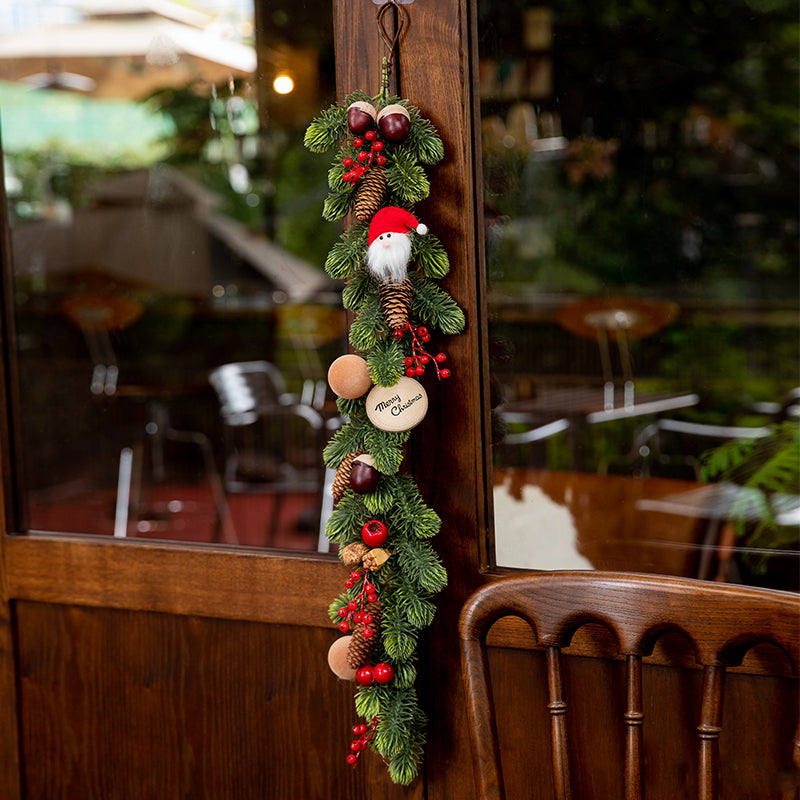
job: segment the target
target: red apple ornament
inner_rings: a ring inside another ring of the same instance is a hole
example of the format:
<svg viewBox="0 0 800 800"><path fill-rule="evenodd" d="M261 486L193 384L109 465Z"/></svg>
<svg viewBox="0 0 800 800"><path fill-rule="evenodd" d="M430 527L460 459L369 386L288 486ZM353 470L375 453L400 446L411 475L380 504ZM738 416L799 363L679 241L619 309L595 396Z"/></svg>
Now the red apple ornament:
<svg viewBox="0 0 800 800"><path fill-rule="evenodd" d="M376 487L380 478L380 474L375 465L373 457L368 454L362 454L354 459L351 466L350 481L350 485L354 492L361 494L366 494L372 492Z"/></svg>
<svg viewBox="0 0 800 800"><path fill-rule="evenodd" d="M373 519L366 523L362 529L362 538L365 544L372 548L380 547L388 540L388 531L387 527L382 521Z"/></svg>

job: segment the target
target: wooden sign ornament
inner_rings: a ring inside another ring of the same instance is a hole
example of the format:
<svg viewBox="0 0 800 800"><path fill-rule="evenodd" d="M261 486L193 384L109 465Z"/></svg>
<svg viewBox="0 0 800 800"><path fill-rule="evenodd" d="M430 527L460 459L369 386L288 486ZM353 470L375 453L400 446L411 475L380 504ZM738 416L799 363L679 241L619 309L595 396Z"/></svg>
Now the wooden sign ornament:
<svg viewBox="0 0 800 800"><path fill-rule="evenodd" d="M363 752L374 751L385 761L392 781L409 785L418 775L424 750L427 721L416 692L418 639L434 620L434 596L446 586L447 573L432 543L442 521L426 503L412 475L400 473L406 442L428 410L428 392L422 382L430 365L440 382L450 376L444 352L426 350L435 335L458 335L466 324L462 310L438 284L451 268L444 247L413 210L431 191L425 168L444 158L442 141L432 124L408 100L388 94L388 79L394 48L408 16L391 0L378 10L379 28L391 54L384 59L379 95L356 92L316 117L305 132L305 145L314 152L336 151L322 213L325 220L355 219L329 253L324 267L332 279L344 281L343 304L354 316L348 333L352 352L334 360L327 376L344 423L326 445L322 458L335 473L332 489L334 508L325 525L328 539L339 546L339 556L348 571L342 593L330 603L329 617L340 633L328 652L328 663L335 677L355 683L355 711L362 720L354 725L346 761L355 767ZM381 19L389 5L398 10L398 35L388 38Z"/></svg>

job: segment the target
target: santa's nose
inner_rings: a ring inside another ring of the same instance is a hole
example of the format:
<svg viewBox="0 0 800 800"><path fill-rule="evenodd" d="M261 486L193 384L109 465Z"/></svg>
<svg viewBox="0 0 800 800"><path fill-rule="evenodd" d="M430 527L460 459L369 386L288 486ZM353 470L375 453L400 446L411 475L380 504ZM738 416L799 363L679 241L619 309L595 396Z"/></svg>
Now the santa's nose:
<svg viewBox="0 0 800 800"><path fill-rule="evenodd" d="M392 246L392 242L389 240L383 240L381 245L385 248L389 248Z"/></svg>

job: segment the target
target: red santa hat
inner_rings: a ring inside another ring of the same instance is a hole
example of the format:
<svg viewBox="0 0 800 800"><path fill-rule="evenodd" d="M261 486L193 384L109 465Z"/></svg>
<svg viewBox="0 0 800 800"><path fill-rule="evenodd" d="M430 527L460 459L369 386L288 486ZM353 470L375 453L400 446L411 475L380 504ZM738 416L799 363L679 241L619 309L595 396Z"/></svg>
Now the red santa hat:
<svg viewBox="0 0 800 800"><path fill-rule="evenodd" d="M380 209L373 217L369 227L368 236L368 247L379 236L385 233L398 233L407 234L412 230L421 235L426 234L428 230L427 226L421 223L409 212L402 208L394 206L388 206Z"/></svg>

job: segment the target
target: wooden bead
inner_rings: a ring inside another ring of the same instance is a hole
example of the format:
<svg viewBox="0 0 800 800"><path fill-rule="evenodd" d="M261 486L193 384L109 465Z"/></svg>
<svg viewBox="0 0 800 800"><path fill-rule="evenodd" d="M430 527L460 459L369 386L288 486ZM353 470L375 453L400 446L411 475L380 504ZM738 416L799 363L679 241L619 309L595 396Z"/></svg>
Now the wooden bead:
<svg viewBox="0 0 800 800"><path fill-rule="evenodd" d="M372 382L367 363L362 357L354 354L346 354L336 359L330 366L328 372L328 382L332 390L337 396L347 399L355 399L360 397L372 386Z"/></svg>
<svg viewBox="0 0 800 800"><path fill-rule="evenodd" d="M331 670L336 676L342 680L355 680L356 672L348 663L347 656L352 636L345 636L337 639L330 648L328 654L328 663Z"/></svg>

